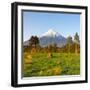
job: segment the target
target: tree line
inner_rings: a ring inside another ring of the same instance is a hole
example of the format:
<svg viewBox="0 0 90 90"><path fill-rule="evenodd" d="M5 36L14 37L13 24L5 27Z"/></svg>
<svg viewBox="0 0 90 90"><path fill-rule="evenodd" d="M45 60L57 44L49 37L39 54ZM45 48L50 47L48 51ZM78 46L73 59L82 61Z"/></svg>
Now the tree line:
<svg viewBox="0 0 90 90"><path fill-rule="evenodd" d="M72 53L70 52L76 53L80 53L80 42L78 33L76 32L74 36L74 41L71 36L68 36L67 39L67 44L65 46L61 47L57 47L57 44L56 43L49 45L45 47L41 47L39 43L40 43L39 40L40 39L36 36L31 36L29 40L29 47L26 47L23 49L28 50L32 50L33 49L39 52L63 52Z"/></svg>

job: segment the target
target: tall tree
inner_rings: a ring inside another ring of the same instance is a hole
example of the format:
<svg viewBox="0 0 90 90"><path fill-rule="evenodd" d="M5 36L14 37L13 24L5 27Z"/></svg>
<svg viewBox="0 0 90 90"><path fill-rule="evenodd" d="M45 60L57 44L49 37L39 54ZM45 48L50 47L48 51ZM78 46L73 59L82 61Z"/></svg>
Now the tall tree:
<svg viewBox="0 0 90 90"><path fill-rule="evenodd" d="M39 43L39 38L36 36L31 36L30 41L29 39L29 43L31 47L34 46L36 47Z"/></svg>
<svg viewBox="0 0 90 90"><path fill-rule="evenodd" d="M75 36L74 36L75 48L75 52L77 55L78 50L78 46L80 42L78 33L76 32Z"/></svg>
<svg viewBox="0 0 90 90"><path fill-rule="evenodd" d="M34 36L31 36L29 40L29 45L31 46L35 43L33 42L34 40Z"/></svg>
<svg viewBox="0 0 90 90"><path fill-rule="evenodd" d="M70 52L70 47L72 43L73 43L72 38L71 36L68 36L67 40L68 50L69 54Z"/></svg>
<svg viewBox="0 0 90 90"><path fill-rule="evenodd" d="M39 39L36 35L34 38L34 40L35 46L39 45Z"/></svg>

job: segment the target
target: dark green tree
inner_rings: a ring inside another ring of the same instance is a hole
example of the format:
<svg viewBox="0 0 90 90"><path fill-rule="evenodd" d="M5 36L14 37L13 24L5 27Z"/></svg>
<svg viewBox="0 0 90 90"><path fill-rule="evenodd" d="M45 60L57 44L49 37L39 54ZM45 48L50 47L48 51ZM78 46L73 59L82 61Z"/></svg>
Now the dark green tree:
<svg viewBox="0 0 90 90"><path fill-rule="evenodd" d="M78 46L80 42L78 33L76 32L75 36L74 36L75 48L75 52L77 55L78 50Z"/></svg>
<svg viewBox="0 0 90 90"><path fill-rule="evenodd" d="M31 36L30 41L29 39L29 44L32 48L33 46L36 47L39 45L39 38L36 36Z"/></svg>
<svg viewBox="0 0 90 90"><path fill-rule="evenodd" d="M76 31L74 38L74 42L78 44L80 43L78 42L80 42L78 33Z"/></svg>
<svg viewBox="0 0 90 90"><path fill-rule="evenodd" d="M35 43L33 42L34 40L34 36L31 36L30 40L29 38L29 46L31 46Z"/></svg>
<svg viewBox="0 0 90 90"><path fill-rule="evenodd" d="M34 38L35 47L36 46L40 45L39 44L39 39L36 35Z"/></svg>

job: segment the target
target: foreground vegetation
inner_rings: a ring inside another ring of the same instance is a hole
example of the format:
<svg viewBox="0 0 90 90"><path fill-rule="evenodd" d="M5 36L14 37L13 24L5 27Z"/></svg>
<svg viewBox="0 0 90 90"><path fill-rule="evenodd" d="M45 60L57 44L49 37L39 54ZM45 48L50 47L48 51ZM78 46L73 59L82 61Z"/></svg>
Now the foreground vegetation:
<svg viewBox="0 0 90 90"><path fill-rule="evenodd" d="M80 73L80 56L78 52L78 54L72 53L62 53L54 52L53 51L52 56L48 56L48 53L42 53L38 52L40 53L35 53L31 54L28 52L24 52L23 59L24 57L23 62L23 76L25 77L44 76L48 76L63 75L79 75Z"/></svg>
<svg viewBox="0 0 90 90"><path fill-rule="evenodd" d="M23 77L45 76L49 76L64 75L79 75L80 73L80 42L79 37L77 32L74 37L74 41L73 41L71 36L70 35L67 39L67 44L62 46L63 47L58 47L56 43L54 43L45 47L40 46L39 39L37 36L32 36L29 41L29 46L24 46L23 49L23 64L22 68L23 67L22 71Z"/></svg>

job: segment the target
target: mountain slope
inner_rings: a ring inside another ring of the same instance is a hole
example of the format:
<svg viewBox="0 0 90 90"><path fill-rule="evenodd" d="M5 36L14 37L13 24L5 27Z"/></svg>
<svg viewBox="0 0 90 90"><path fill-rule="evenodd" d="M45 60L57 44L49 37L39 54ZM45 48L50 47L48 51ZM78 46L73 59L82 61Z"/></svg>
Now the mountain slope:
<svg viewBox="0 0 90 90"><path fill-rule="evenodd" d="M51 44L57 44L58 47L61 47L66 44L66 38L61 35L57 32L53 31L55 30L50 29L50 30L41 36L39 40L40 40L40 45L43 47L47 46Z"/></svg>

